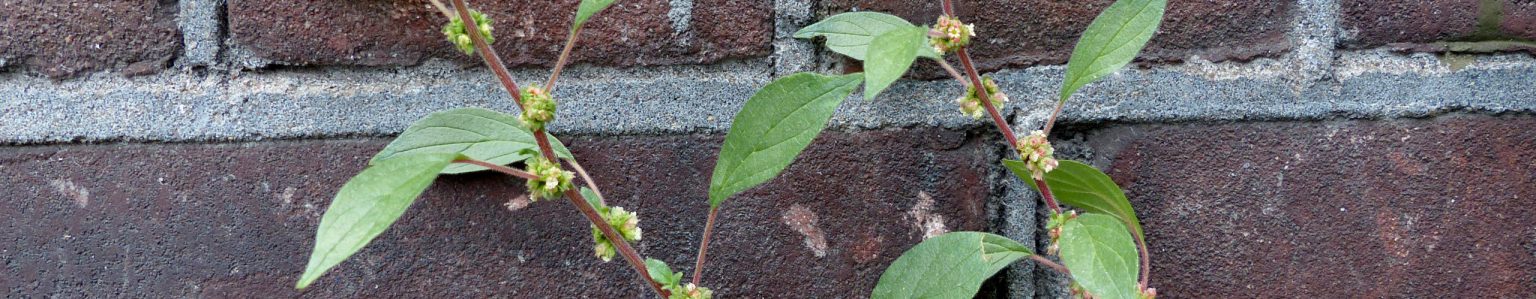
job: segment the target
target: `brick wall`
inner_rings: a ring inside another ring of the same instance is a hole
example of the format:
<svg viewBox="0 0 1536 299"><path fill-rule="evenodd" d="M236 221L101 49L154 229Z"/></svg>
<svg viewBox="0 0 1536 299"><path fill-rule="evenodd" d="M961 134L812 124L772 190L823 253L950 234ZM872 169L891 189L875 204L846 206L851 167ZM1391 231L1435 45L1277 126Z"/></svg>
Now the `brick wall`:
<svg viewBox="0 0 1536 299"><path fill-rule="evenodd" d="M0 238L0 291L19 297L381 297L634 297L646 294L621 263L592 259L587 228L574 211L559 201L508 207L522 184L499 176L479 174L441 178L399 222L371 245L303 293L290 289L308 254L318 217L341 184L408 123L435 110L469 106L515 111L488 71L439 40L441 17L421 0L267 1L263 0L0 1L0 142ZM1165 23L1135 66L1088 87L1072 101L1054 138L1062 155L1099 165L1124 187L1147 226L1154 284L1165 297L1529 297L1536 287L1536 57L1536 1L1372 1L1358 0L1172 1ZM991 125L964 117L950 104L956 89L933 64L920 61L914 74L874 101L849 101L834 115L830 129L784 175L724 205L705 282L726 297L865 297L886 265L933 228L994 231L1042 248L1040 199L996 165L1006 151ZM776 0L627 0L594 17L557 92L563 107L553 128L592 172L612 201L641 212L647 236L637 249L689 272L702 225L707 181L721 137L746 98L773 78L796 71L841 71L853 63L788 35L808 23L843 10L884 11L926 24L940 11L936 1ZM1110 1L958 1L959 15L978 22L977 61L1015 98L1003 111L1021 129L1043 125L1076 34ZM491 2L482 8L497 21L498 49L521 81L540 80L562 44L576 0ZM987 284L984 297L1064 297L1061 275L1020 262Z"/></svg>

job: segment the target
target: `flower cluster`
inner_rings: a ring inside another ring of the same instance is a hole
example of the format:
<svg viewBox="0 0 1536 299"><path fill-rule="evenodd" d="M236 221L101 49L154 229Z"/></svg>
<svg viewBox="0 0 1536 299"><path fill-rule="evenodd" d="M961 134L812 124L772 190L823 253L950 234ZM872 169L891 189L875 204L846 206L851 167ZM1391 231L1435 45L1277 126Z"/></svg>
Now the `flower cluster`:
<svg viewBox="0 0 1536 299"><path fill-rule="evenodd" d="M530 200L535 201L542 199L548 199L560 197L562 193L572 188L573 173L559 168L558 164L534 153L535 157L526 161L526 171L538 177L538 179L531 180L527 180L527 188L531 194Z"/></svg>
<svg viewBox="0 0 1536 299"><path fill-rule="evenodd" d="M981 101L980 96L974 86L968 86L965 95L955 100L960 107L962 113L975 119L981 119L986 115L986 111ZM1009 100L1007 95L1001 92L998 86L992 78L988 77L983 77L983 85L986 89L986 92L994 107L998 107Z"/></svg>
<svg viewBox="0 0 1536 299"><path fill-rule="evenodd" d="M638 226L639 218L636 212L627 211L622 207L598 207L598 212L607 224L614 228L623 239L631 242L640 240L642 236L642 231ZM607 238L594 223L591 227L592 234L595 244L594 248L595 254L605 262L612 260L616 253L616 249L611 240Z"/></svg>
<svg viewBox="0 0 1536 299"><path fill-rule="evenodd" d="M461 18L453 17L449 24L444 27L442 31L451 43L455 44L457 48L466 54L473 54L475 48L471 39L466 30L466 25ZM485 40L487 44L494 43L491 21L485 14L475 10L470 10L470 14L479 30L480 34Z"/></svg>
<svg viewBox="0 0 1536 299"><path fill-rule="evenodd" d="M952 52L968 45L970 41L971 37L975 36L974 25L963 23L956 18L945 15L939 17L936 23L929 33L930 39L930 44L938 53L942 54Z"/></svg>
<svg viewBox="0 0 1536 299"><path fill-rule="evenodd" d="M667 299L707 299L712 298L712 291L707 288L697 286L691 283L680 285L675 285L667 286L666 288L670 295Z"/></svg>
<svg viewBox="0 0 1536 299"><path fill-rule="evenodd" d="M1043 131L1035 130L1029 135L1018 140L1017 148L1028 169L1031 173L1031 177L1037 180L1043 180L1045 174L1055 169L1060 164L1053 156L1054 150Z"/></svg>
<svg viewBox="0 0 1536 299"><path fill-rule="evenodd" d="M1050 217L1046 225L1050 239L1050 244L1046 250L1048 255L1056 255L1059 249L1058 242L1063 230L1063 227L1067 221L1076 217L1077 215L1075 211L1069 211L1066 213L1053 213Z"/></svg>
<svg viewBox="0 0 1536 299"><path fill-rule="evenodd" d="M543 89L536 85L525 88L521 93L522 100L524 106L519 119L532 131L540 131L544 129L546 124L555 119L556 107L556 103L552 97Z"/></svg>

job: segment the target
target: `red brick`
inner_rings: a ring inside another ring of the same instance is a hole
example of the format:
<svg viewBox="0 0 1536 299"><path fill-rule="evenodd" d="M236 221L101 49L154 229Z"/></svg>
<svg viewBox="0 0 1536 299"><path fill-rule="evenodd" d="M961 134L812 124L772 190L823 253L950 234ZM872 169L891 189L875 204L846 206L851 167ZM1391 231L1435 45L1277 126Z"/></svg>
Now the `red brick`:
<svg viewBox="0 0 1536 299"><path fill-rule="evenodd" d="M297 294L290 288L304 266L318 219L337 188L385 144L382 140L298 141L218 145L115 145L0 148L0 192L9 199L0 202L0 289L23 296L230 297L290 297ZM932 130L903 130L823 135L780 179L730 200L722 208L704 282L724 297L866 297L886 265L921 238L912 215L935 214L952 230L977 230L986 228L984 204L994 187L988 182L992 141L967 137L967 133ZM589 225L566 201L539 202L512 212L501 205L522 192L521 182L499 175L474 174L441 178L398 223L367 248L316 283L306 294L315 297L557 297L636 298L647 294L621 260L602 264L592 255ZM671 262L679 270L690 272L707 205L707 185L720 137L568 137L574 151L604 188L609 202L640 212L645 235L637 247L644 254ZM820 256L806 245L805 236L782 219L792 209L816 218L814 229L828 245ZM921 194L932 195L931 211L913 212Z"/></svg>
<svg viewBox="0 0 1536 299"><path fill-rule="evenodd" d="M1125 188L1145 225L1152 253L1152 284L1164 295L1197 298L1245 297L1255 294L1285 298L1415 297L1432 298L1478 297L1523 298L1536 292L1536 201L1536 131L1536 117L1461 116L1422 120L1307 122L1138 126L1108 130L1095 138L1128 144L1114 156L1110 175Z"/></svg>
<svg viewBox="0 0 1536 299"><path fill-rule="evenodd" d="M1393 1L1377 0L1346 0L1341 2L1341 25L1345 33L1341 43L1347 48L1368 48L1389 45L1396 47L1424 51L1443 51L1443 47L1428 46L1435 42L1531 40L1536 38L1536 2L1517 0L1482 1L1474 0Z"/></svg>
<svg viewBox="0 0 1536 299"><path fill-rule="evenodd" d="M479 59L460 54L441 36L440 29L447 20L424 0L361 1L357 0L231 0L228 5L230 32L237 47L250 51L258 58L291 65L410 65L431 57L449 58L466 63L478 63ZM772 3L759 1L700 1L694 7L690 30L691 39L675 36L667 0L622 1L593 17L586 26L573 56L573 61L613 66L706 63L727 59L760 56L769 53L773 27ZM520 0L470 3L493 18L497 40L494 46L510 66L551 66L565 42L578 0L544 1Z"/></svg>
<svg viewBox="0 0 1536 299"><path fill-rule="evenodd" d="M1263 56L1278 56L1291 48L1285 36L1289 30L1293 12L1293 1L1267 1L1251 0L1225 1L1207 0L1203 1L1171 1L1164 23L1140 57L1142 61L1168 62L1181 61L1194 54L1211 61L1235 60L1244 61ZM977 59L978 67L987 70L1048 64L1064 64L1083 29L1113 0L1076 1L1010 0L985 0L981 1L956 1L956 12L962 19L976 24L978 38L971 53ZM900 16L916 24L931 24L943 12L938 1L916 0L886 1L860 0L824 0L822 10L828 15L854 10L887 12Z"/></svg>
<svg viewBox="0 0 1536 299"><path fill-rule="evenodd" d="M181 48L181 37L175 21L177 7L174 1L133 0L117 1L50 1L0 0L0 5L6 12L0 15L0 60L8 60L8 64L23 66L28 70L52 78L65 78L92 71L112 69L131 69L133 73L140 74L156 72L168 65Z"/></svg>

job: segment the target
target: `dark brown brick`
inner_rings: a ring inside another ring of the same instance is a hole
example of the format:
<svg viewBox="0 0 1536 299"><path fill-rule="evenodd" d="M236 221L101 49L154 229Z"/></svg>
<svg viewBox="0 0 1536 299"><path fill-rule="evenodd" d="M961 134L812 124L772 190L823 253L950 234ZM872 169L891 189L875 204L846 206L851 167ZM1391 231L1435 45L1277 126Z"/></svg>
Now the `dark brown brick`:
<svg viewBox="0 0 1536 299"><path fill-rule="evenodd" d="M1346 0L1341 2L1341 25L1344 32L1341 44L1347 48L1368 48L1390 45L1395 47L1423 51L1442 51L1444 47L1436 47L1427 45L1438 42L1536 40L1536 2L1521 0L1501 0L1491 1L1467 0L1400 1L1368 0ZM1536 50L1532 47L1524 47L1529 50Z"/></svg>
<svg viewBox="0 0 1536 299"><path fill-rule="evenodd" d="M0 291L24 296L227 297L289 297L297 294L290 288L304 266L318 220L336 189L384 145L382 140L272 142L222 145L118 145L0 148L0 193L9 198L0 202ZM904 130L830 134L818 140L784 176L723 205L704 281L725 297L865 297L887 264L921 238L918 221L937 218L950 230L985 229L984 202L994 187L987 183L992 142L949 131ZM477 174L441 178L398 223L367 248L316 283L306 295L317 297L560 297L635 298L647 295L622 261L602 263L592 256L589 224L565 201L540 202L512 211L502 205L521 192L522 183L503 176ZM719 136L567 138L574 151L603 186L610 203L640 212L645 239L637 245L643 254L668 261L681 270L690 272L707 205L707 186ZM787 225L785 218L815 221L809 225ZM931 197L931 208L921 208L924 197Z"/></svg>
<svg viewBox="0 0 1536 299"><path fill-rule="evenodd" d="M1458 116L1424 120L1306 122L1137 126L1105 130L1090 138L1127 144L1114 158L1110 174L1123 186L1144 221L1152 253L1152 283L1162 294L1182 298L1244 297L1259 294L1268 297L1294 298L1407 297L1442 298L1464 297L1523 298L1536 292L1536 190L1535 117Z"/></svg>
<svg viewBox="0 0 1536 299"><path fill-rule="evenodd" d="M131 69L133 73L140 74L156 72L168 65L181 48L181 37L175 21L177 6L175 1L135 0L113 1L56 1L0 0L5 12L0 14L0 59L7 60L6 64L22 66L28 70L52 78L71 77L85 72L109 69Z"/></svg>
<svg viewBox="0 0 1536 299"><path fill-rule="evenodd" d="M289 1L259 0L231 0L228 5L230 31L236 46L251 52L258 58L291 65L410 65L431 57L449 58L466 63L478 63L479 59L463 55L444 39L440 31L447 20L424 0L311 0ZM581 40L572 55L574 62L616 66L707 63L725 59L760 56L769 53L773 27L772 3L760 1L701 1L695 4L687 31L678 36L668 15L670 8L667 0L622 1L593 17L583 31ZM497 40L494 46L510 66L551 66L565 42L578 0L544 1L521 0L470 3L493 18Z"/></svg>
<svg viewBox="0 0 1536 299"><path fill-rule="evenodd" d="M1268 1L1250 0L1230 1L1205 0L1201 1L1171 1L1165 22L1139 58L1143 61L1166 62L1182 60L1195 54L1212 61L1235 60L1243 61L1262 56L1278 56L1291 47L1285 36L1289 30L1293 12L1293 1ZM1083 29L1113 0L1076 1L1010 0L986 0L982 1L956 1L956 11L963 20L975 22L979 38L970 53L977 59L978 67L986 70L1047 64L1064 64ZM890 1L856 0L823 0L823 13L829 15L853 10L886 12L900 16L916 24L931 24L943 12L938 1L914 0Z"/></svg>

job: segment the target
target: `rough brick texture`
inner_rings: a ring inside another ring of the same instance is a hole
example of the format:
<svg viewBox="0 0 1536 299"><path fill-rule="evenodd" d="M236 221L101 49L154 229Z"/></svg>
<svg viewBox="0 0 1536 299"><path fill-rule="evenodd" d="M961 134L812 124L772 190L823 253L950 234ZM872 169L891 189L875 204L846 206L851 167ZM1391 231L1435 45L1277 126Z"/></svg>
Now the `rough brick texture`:
<svg viewBox="0 0 1536 299"><path fill-rule="evenodd" d="M1364 48L1392 45L1417 49L1444 49L1424 45L1438 42L1469 41L1511 41L1536 39L1536 2L1525 0L1497 0L1491 1L1467 0L1399 1L1373 0L1341 0L1340 22L1342 33L1340 43L1347 48ZM1536 50L1535 46L1510 48Z"/></svg>
<svg viewBox="0 0 1536 299"><path fill-rule="evenodd" d="M38 296L209 297L288 297L309 253L316 224L335 190L384 144L382 140L245 143L225 145L118 145L0 148L0 192L9 198L0 203L0 292ZM823 135L783 177L732 199L721 210L704 281L724 297L865 297L887 264L921 238L925 223L957 231L986 228L984 203L993 189L988 180L992 141L966 137L966 133L930 130L897 130ZM646 294L622 261L600 263L592 255L588 223L565 201L546 201L510 211L504 204L521 192L522 183L504 176L477 174L441 178L394 227L357 255L318 281L306 294L316 297L428 297L639 298ZM707 187L719 136L570 138L569 144L603 186L610 203L639 211L645 233L639 251L690 272L706 209Z"/></svg>
<svg viewBox="0 0 1536 299"><path fill-rule="evenodd" d="M181 49L181 37L175 21L177 5L175 1L137 0L111 1L56 1L0 0L0 33L0 67L15 65L51 78L63 78L78 75L85 72L109 69L121 70L130 75L153 73L163 69Z"/></svg>
<svg viewBox="0 0 1536 299"><path fill-rule="evenodd" d="M250 52L257 59L292 65L409 65L430 57L449 58L477 64L478 60L456 51L439 32L447 20L425 0L311 0L289 1L259 0L231 0L228 4L229 30L236 47ZM593 17L583 29L581 40L572 55L574 62L618 66L664 64L708 63L724 59L759 56L769 53L773 27L772 2L759 1L699 0L694 3L690 18L669 19L671 8L667 0L622 1ZM545 1L523 0L470 3L493 18L497 40L494 46L509 65L552 65L564 44L578 0Z"/></svg>
<svg viewBox="0 0 1536 299"><path fill-rule="evenodd" d="M1530 145L1536 138L1536 117L1476 117L1413 120L1133 126L1107 130L1090 139L1127 144L1114 158L1110 174L1124 187L1147 227L1153 259L1151 273L1159 293L1181 298L1214 298L1254 296L1293 298L1411 297L1440 298L1464 297L1525 298L1536 292L1536 190L1536 148Z"/></svg>
<svg viewBox="0 0 1536 299"><path fill-rule="evenodd" d="M1285 37L1291 25L1294 3L1290 1L1265 1L1253 0L1225 1L1209 0L1205 1L1171 1L1164 23L1140 57L1143 61L1181 61L1195 54L1207 60L1247 60L1261 56L1277 56L1292 47ZM1049 1L1037 0L1021 1L983 0L978 1L956 1L956 11L963 20L976 23L978 37L971 52L977 59L978 67L988 71L1002 68L1065 63L1082 30L1113 0L1077 1ZM885 12L900 16L916 24L931 24L943 12L938 1L914 0L888 1L858 0L824 0L821 10L827 15L856 10Z"/></svg>

